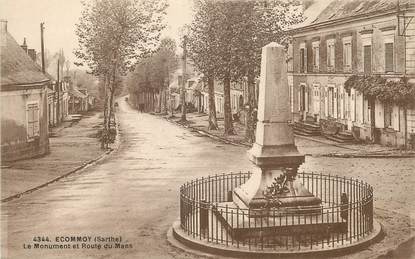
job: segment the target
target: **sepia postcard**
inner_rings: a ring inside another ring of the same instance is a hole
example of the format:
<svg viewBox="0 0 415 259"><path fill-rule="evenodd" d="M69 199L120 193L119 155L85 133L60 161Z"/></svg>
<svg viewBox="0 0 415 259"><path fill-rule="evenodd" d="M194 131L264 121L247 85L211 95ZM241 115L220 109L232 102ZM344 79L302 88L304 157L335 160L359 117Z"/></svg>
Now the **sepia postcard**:
<svg viewBox="0 0 415 259"><path fill-rule="evenodd" d="M415 182L415 0L20 0L0 0L0 35L1 237L0 257L10 259L37 258L324 258L380 259L414 258Z"/></svg>

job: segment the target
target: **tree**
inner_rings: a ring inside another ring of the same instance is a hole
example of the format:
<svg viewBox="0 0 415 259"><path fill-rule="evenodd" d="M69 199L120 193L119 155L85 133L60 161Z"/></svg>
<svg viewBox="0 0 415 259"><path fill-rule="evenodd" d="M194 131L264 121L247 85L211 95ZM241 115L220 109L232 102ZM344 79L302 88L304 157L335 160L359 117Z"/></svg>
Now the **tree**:
<svg viewBox="0 0 415 259"><path fill-rule="evenodd" d="M160 32L165 26L162 22L167 5L165 1L139 0L93 0L90 2L83 2L83 11L79 22L76 26L76 33L78 37L79 47L74 54L87 65L93 74L102 78L104 85L105 100L104 105L104 136L109 133L110 121L113 111L113 100L115 91L117 86L116 81L117 76L125 74L134 65L138 58L147 54L157 46L160 36ZM103 148L105 143L105 138L103 138ZM83 65L83 63L77 63L77 65Z"/></svg>
<svg viewBox="0 0 415 259"><path fill-rule="evenodd" d="M167 115L167 92L170 74L172 72L176 69L177 65L176 48L176 44L174 40L170 38L162 38L160 45L152 57L153 69L153 80L159 80L159 85L157 86L159 93L159 111Z"/></svg>
<svg viewBox="0 0 415 259"><path fill-rule="evenodd" d="M246 117L245 138L250 142L254 142L254 127L256 118L253 117L253 110L256 105L255 100L255 82L260 73L261 53L262 47L271 42L276 42L280 44L287 45L289 39L285 29L291 25L301 22L303 18L301 10L302 6L300 1L292 0L285 1L281 0L268 0L266 1L251 1L239 2L240 7L232 10L238 10L239 14L235 16L238 20L233 22L232 30L234 34L232 45L234 46L233 51L234 64L238 69L235 70L235 77L240 80L246 80L248 88L247 99L248 108Z"/></svg>
<svg viewBox="0 0 415 259"><path fill-rule="evenodd" d="M167 111L167 92L170 75L177 67L176 44L174 40L170 38L162 38L159 46L156 51L149 56L141 59L135 67L134 72L130 73L127 80L128 90L131 96L136 96L132 100L133 102L137 102L138 95L146 95L158 92L159 94L158 111L166 113ZM155 107L152 103L150 107Z"/></svg>
<svg viewBox="0 0 415 259"><path fill-rule="evenodd" d="M44 58L45 65L45 69L46 71L49 67L53 58L53 57L48 49L45 49ZM41 60L41 52L38 52L36 55L36 63L39 64L40 67L42 63Z"/></svg>
<svg viewBox="0 0 415 259"><path fill-rule="evenodd" d="M300 10L301 6L299 1L291 0L254 0L250 1L222 0L196 0L196 14L191 26L191 39L190 44L191 56L199 70L207 77L213 77L222 81L224 86L225 134L234 134L230 102L230 88L231 82L239 82L246 80L248 84L248 110L246 135L249 140L253 140L253 124L252 111L254 106L255 80L259 74L260 68L261 48L270 42L275 41L283 44L287 38L283 29L292 24L300 22L302 18Z"/></svg>
<svg viewBox="0 0 415 259"><path fill-rule="evenodd" d="M209 123L208 130L217 130L218 128L215 103L214 88L215 68L217 64L216 59L216 51L218 46L216 39L216 31L220 29L221 23L216 17L217 12L219 11L213 1L207 0L196 0L195 5L196 11L194 15L194 18L189 28L188 47L191 60L193 61L198 71L202 73L204 82L208 84L209 106Z"/></svg>
<svg viewBox="0 0 415 259"><path fill-rule="evenodd" d="M59 72L61 79L63 76L63 70L65 63L66 60L65 55L63 49L60 49L59 52L58 52L53 55L53 59L57 62L59 61Z"/></svg>

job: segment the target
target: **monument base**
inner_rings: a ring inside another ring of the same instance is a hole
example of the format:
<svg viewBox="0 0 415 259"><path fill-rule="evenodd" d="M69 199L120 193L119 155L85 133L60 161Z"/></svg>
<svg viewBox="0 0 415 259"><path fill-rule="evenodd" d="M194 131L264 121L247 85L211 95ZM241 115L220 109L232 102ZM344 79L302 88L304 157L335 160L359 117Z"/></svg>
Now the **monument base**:
<svg viewBox="0 0 415 259"><path fill-rule="evenodd" d="M301 155L294 144L284 145L267 146L263 146L255 142L252 147L248 152L248 158L257 166L261 168L292 168L296 170L305 160L304 155Z"/></svg>
<svg viewBox="0 0 415 259"><path fill-rule="evenodd" d="M279 169L270 170L257 168L246 183L236 188L233 192L233 201L239 208L250 209L254 212L258 209L261 210L269 208L277 208L281 209L288 208L297 208L300 213L301 210L308 212L319 209L322 202L320 198L316 197L304 187L302 183L298 180L294 180L290 179L282 184L278 185L278 181L284 173L284 169L277 170ZM275 193L277 188L281 188L279 193ZM255 216L255 212L252 216Z"/></svg>
<svg viewBox="0 0 415 259"><path fill-rule="evenodd" d="M309 235L309 234L325 236L325 235L347 233L347 221L339 217L327 217L326 213L333 215L337 215L337 211L327 211L323 214L321 209L313 213L302 214L291 211L291 213L280 213L274 211L265 216L253 218L249 216L246 211L242 212L233 202L226 202L224 203L219 203L217 207L227 207L227 212L223 209L219 210L213 207L213 212L223 226L233 238L242 241L250 238L265 237L276 238L287 235Z"/></svg>

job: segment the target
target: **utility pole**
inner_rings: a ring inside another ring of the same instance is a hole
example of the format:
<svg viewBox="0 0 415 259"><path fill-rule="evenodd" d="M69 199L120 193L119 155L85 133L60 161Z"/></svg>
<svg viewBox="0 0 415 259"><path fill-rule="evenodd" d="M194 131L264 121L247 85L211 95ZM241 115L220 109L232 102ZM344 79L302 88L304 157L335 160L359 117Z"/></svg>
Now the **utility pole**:
<svg viewBox="0 0 415 259"><path fill-rule="evenodd" d="M45 75L45 58L44 54L45 56L44 49L44 22L42 22L41 24L40 22L41 38L41 57L42 71Z"/></svg>
<svg viewBox="0 0 415 259"><path fill-rule="evenodd" d="M187 70L186 72L187 54L187 36L184 36L183 41L183 46L182 65L182 79L181 96L182 112L181 117L181 121L184 122L186 121L186 105L185 94L186 90L185 85L186 87L186 78Z"/></svg>

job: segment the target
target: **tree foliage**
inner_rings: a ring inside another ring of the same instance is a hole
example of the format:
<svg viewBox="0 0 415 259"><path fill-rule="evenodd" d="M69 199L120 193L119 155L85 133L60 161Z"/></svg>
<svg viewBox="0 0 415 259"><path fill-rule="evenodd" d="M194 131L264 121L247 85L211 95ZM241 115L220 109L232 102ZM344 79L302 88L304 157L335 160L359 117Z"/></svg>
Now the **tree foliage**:
<svg viewBox="0 0 415 259"><path fill-rule="evenodd" d="M254 95L255 79L259 74L260 70L261 48L267 44L274 41L283 44L287 43L287 34L283 31L289 26L302 21L301 2L296 0L251 0L245 1L227 0L195 0L195 13L193 22L190 26L189 45L190 55L198 70L206 76L222 80L224 85L225 117L225 133L233 133L230 110L230 82L240 82L247 79L250 90L248 96L249 111L248 115L252 112ZM248 116L250 129L252 135L252 119Z"/></svg>
<svg viewBox="0 0 415 259"><path fill-rule="evenodd" d="M94 0L90 2L83 2L84 8L81 19L77 25L76 32L79 43L79 48L75 52L76 56L86 63L91 70L93 74L100 75L104 74L112 69L114 62L117 62L117 69L122 73L126 72L130 67L134 65L138 58L142 57L150 52L158 43L160 32L165 26L162 21L167 5L165 1L140 0Z"/></svg>
<svg viewBox="0 0 415 259"><path fill-rule="evenodd" d="M389 80L385 78L380 76L366 75L351 75L346 81L344 85L346 90L350 93L350 89L354 89L360 92L364 95L370 98L377 99L381 101L386 103L390 103L402 106L410 105L415 103L415 85L408 82L408 78L404 77L397 81L393 80Z"/></svg>
<svg viewBox="0 0 415 259"><path fill-rule="evenodd" d="M160 44L157 49L150 55L141 59L136 65L134 71L128 75L127 85L129 93L133 95L138 95L141 93L148 91L157 92L161 93L167 89L170 77L171 74L176 70L178 61L176 54L176 44L174 40L170 38L162 38Z"/></svg>
<svg viewBox="0 0 415 259"><path fill-rule="evenodd" d="M113 99L116 87L121 84L116 83L118 77L125 74L136 63L137 59L151 52L158 43L161 31L165 26L162 22L167 5L166 1L140 0L93 0L83 2L83 10L79 22L76 26L76 33L78 37L79 47L74 53L82 62L75 64L80 65L87 65L93 75L101 77L103 81L106 100L104 106L104 131L109 129L110 125L110 120L113 110Z"/></svg>

